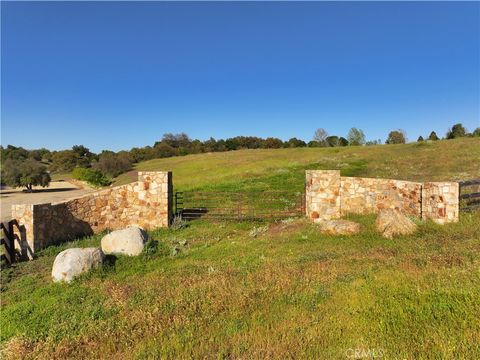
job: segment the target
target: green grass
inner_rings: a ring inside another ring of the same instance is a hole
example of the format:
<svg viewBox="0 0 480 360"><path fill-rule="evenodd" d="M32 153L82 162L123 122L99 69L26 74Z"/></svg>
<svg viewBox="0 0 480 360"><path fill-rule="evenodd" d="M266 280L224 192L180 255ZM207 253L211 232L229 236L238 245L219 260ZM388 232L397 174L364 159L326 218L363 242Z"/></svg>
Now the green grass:
<svg viewBox="0 0 480 360"><path fill-rule="evenodd" d="M373 229L374 216L352 216L363 225L362 233L351 237L326 236L319 233L318 228L302 219L270 224L192 222L189 227L179 230L160 230L150 233L157 243L156 250L135 258L120 257L103 268L85 275L70 285L52 284L49 274L55 255L66 247L99 245L100 235L44 250L35 261L16 265L2 274L2 293L1 336L6 352L19 348L32 358L54 354L66 358L84 357L93 358L108 354L130 358L215 358L219 357L242 358L343 358L347 348L381 349L387 358L478 358L480 351L478 347L480 306L480 213L462 216L461 223L443 226L422 222L416 235L390 240L380 237ZM252 228L267 227L253 238Z"/></svg>
<svg viewBox="0 0 480 360"><path fill-rule="evenodd" d="M418 222L419 228L415 234L390 240L381 237L374 230L375 216L348 216L362 225L362 232L353 236L328 236L320 233L318 227L302 218L279 222L211 222L198 220L179 230L161 229L149 233L153 240L142 256L110 258L106 265L79 278L69 285L51 283L50 272L56 254L69 247L99 246L101 234L39 251L37 259L2 270L1 287L0 342L4 358L123 358L127 359L200 358L284 359L289 358L345 359L349 349L366 352L373 349L387 359L445 358L480 359L480 212L462 215L459 223L442 226L429 222ZM478 152L479 141L442 142L448 151L440 152L441 146L433 143L435 151L414 145L348 149L302 149L272 151L245 151L161 160L160 163L174 164L174 180L179 189L303 189L304 168L341 168L344 175L390 177L420 180L478 177L478 164L472 160ZM424 161L432 162L436 175L422 170ZM217 164L222 156L229 157L222 166ZM244 171L255 157L250 174ZM383 149L385 162L378 160ZM219 157L209 163L208 156ZM197 169L209 167L206 173Z"/></svg>

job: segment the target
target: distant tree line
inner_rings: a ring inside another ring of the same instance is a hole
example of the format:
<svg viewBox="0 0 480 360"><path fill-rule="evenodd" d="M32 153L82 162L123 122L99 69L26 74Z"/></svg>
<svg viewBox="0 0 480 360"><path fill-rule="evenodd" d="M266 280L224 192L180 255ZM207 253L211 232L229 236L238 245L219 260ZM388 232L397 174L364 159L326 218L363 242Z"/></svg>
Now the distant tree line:
<svg viewBox="0 0 480 360"><path fill-rule="evenodd" d="M47 186L50 181L50 173L54 172L59 173L71 172L75 169L91 169L87 171L76 171L76 178L94 179L97 185L106 184L108 180L132 169L134 163L153 159L202 153L230 151L244 149L269 149L311 147L335 147L371 145L378 145L383 143L380 139L367 140L363 131L357 128L351 128L346 136L330 135L324 128L320 128L315 131L312 141L306 142L293 136L287 142L275 137L238 136L230 138L217 140L212 137L204 141L192 139L185 133L174 134L168 133L151 146L135 147L128 151L122 151L116 152L105 150L98 154L93 153L83 145L74 145L71 149L58 151L51 151L45 148L30 150L10 145L6 147L0 146L2 184L18 187L24 186L30 191L34 185ZM445 139L452 139L462 137L480 137L480 128L476 128L471 134L461 123L452 126L445 135ZM384 144L403 144L407 142L407 135L403 129L391 130ZM433 130L426 139L432 141L441 140ZM416 141L426 141L421 135Z"/></svg>

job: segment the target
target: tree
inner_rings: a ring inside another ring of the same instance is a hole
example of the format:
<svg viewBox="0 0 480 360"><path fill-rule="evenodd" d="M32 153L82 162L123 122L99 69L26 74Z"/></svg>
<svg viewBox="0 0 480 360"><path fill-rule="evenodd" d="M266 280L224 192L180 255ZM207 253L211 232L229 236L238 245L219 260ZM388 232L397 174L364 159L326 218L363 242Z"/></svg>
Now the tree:
<svg viewBox="0 0 480 360"><path fill-rule="evenodd" d="M439 140L439 139L435 131L432 131L429 136L428 139L428 140L435 141Z"/></svg>
<svg viewBox="0 0 480 360"><path fill-rule="evenodd" d="M7 145L7 147L5 148L1 147L1 158L2 162L6 160L6 159L23 160L29 157L29 151L21 147L16 147L12 145Z"/></svg>
<svg viewBox="0 0 480 360"><path fill-rule="evenodd" d="M141 148L137 148L135 147L130 150L130 156L133 161L134 162L139 163L137 162L153 159L155 156L152 147L148 146Z"/></svg>
<svg viewBox="0 0 480 360"><path fill-rule="evenodd" d="M314 135L313 140L317 142L319 145L320 146L328 146L326 139L328 137L328 133L323 128L319 128L315 131Z"/></svg>
<svg viewBox="0 0 480 360"><path fill-rule="evenodd" d="M365 144L365 136L364 132L360 129L355 128L351 128L349 132L347 137L349 144L350 145L354 146L363 145Z"/></svg>
<svg viewBox="0 0 480 360"><path fill-rule="evenodd" d="M50 151L44 148L40 148L42 149L38 149L30 150L29 153L29 157L37 161L47 160L49 155Z"/></svg>
<svg viewBox="0 0 480 360"><path fill-rule="evenodd" d="M343 146L348 146L349 144L348 140L343 137L339 137L338 142L338 146L340 146L345 147Z"/></svg>
<svg viewBox="0 0 480 360"><path fill-rule="evenodd" d="M215 145L215 151L220 151L218 152L227 151L226 143L224 139L221 139L217 141Z"/></svg>
<svg viewBox="0 0 480 360"><path fill-rule="evenodd" d="M80 157L82 157L91 158L93 155L90 151L89 149L82 145L75 145L72 147L72 151L76 153Z"/></svg>
<svg viewBox="0 0 480 360"><path fill-rule="evenodd" d="M95 164L95 167L104 173L112 177L115 177L131 169L132 162L129 156L125 154L116 154L110 151L104 151L100 154L98 163Z"/></svg>
<svg viewBox="0 0 480 360"><path fill-rule="evenodd" d="M283 146L283 141L280 139L272 137L269 137L265 139L264 143L264 147L267 148L282 148Z"/></svg>
<svg viewBox="0 0 480 360"><path fill-rule="evenodd" d="M225 141L224 145L227 150L229 151L233 150L237 150L237 149L239 146L238 142L236 138L227 138Z"/></svg>
<svg viewBox="0 0 480 360"><path fill-rule="evenodd" d="M11 159L7 159L4 164L2 180L6 185L13 187L27 187L28 192L32 192L33 186L40 186L45 187L49 185L51 179L46 167L33 159L27 159L24 161Z"/></svg>
<svg viewBox="0 0 480 360"><path fill-rule="evenodd" d="M406 140L406 136L404 130L399 129L390 132L387 139L385 143L388 144L405 144Z"/></svg>
<svg viewBox="0 0 480 360"><path fill-rule="evenodd" d="M424 142L424 138L421 136L419 136L417 140L417 142Z"/></svg>
<svg viewBox="0 0 480 360"><path fill-rule="evenodd" d="M154 147L154 153L156 158L163 158L175 156L177 154L177 150L168 144L167 143L159 142L161 143L157 143Z"/></svg>
<svg viewBox="0 0 480 360"><path fill-rule="evenodd" d="M472 133L472 136L476 137L480 137L480 127L476 128Z"/></svg>
<svg viewBox="0 0 480 360"><path fill-rule="evenodd" d="M204 141L203 146L204 144L204 150L207 152L212 152L216 151L217 143L217 141L212 137L210 137L209 140Z"/></svg>
<svg viewBox="0 0 480 360"><path fill-rule="evenodd" d="M52 163L51 170L56 171L71 171L77 166L81 159L77 153L72 150L63 150L61 151L57 151L52 153Z"/></svg>
<svg viewBox="0 0 480 360"><path fill-rule="evenodd" d="M299 147L304 147L308 144L305 143L305 141L298 139L294 137L295 138L290 138L285 144L286 147L294 148Z"/></svg>
<svg viewBox="0 0 480 360"><path fill-rule="evenodd" d="M447 140L448 139L452 139L466 136L467 131L461 123L459 123L454 125L449 129L446 135Z"/></svg>
<svg viewBox="0 0 480 360"><path fill-rule="evenodd" d="M164 134L161 141L154 144L154 147L161 142L165 143L169 145L174 148L188 148L191 142L191 141L187 134L185 133L174 134L170 133L165 133L167 134Z"/></svg>
<svg viewBox="0 0 480 360"><path fill-rule="evenodd" d="M339 140L338 136L328 136L325 140L327 146L331 147L335 147L339 146Z"/></svg>

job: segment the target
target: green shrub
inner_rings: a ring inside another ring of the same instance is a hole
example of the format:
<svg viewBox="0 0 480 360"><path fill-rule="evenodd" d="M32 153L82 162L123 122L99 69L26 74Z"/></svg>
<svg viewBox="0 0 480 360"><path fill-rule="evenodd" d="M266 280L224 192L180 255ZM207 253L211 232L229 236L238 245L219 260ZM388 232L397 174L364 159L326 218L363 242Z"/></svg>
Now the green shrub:
<svg viewBox="0 0 480 360"><path fill-rule="evenodd" d="M111 184L111 180L104 174L99 170L88 168L75 168L72 172L72 177L78 180L85 181L91 185L96 186L106 186Z"/></svg>

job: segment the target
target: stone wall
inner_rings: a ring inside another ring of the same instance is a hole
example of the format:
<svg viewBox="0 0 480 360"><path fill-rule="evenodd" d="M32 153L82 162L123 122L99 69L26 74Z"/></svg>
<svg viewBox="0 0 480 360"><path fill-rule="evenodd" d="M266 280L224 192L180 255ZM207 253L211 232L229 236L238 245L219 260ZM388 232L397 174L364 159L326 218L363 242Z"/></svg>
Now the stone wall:
<svg viewBox="0 0 480 360"><path fill-rule="evenodd" d="M123 228L130 225L137 225L147 230L162 227L168 227L172 214L172 177L171 172L139 172L137 182L107 189L88 194L82 197L55 204L17 205L12 205L12 216L24 229L23 240L32 253L51 244L73 239L79 236L92 234L107 229L113 230Z"/></svg>
<svg viewBox="0 0 480 360"><path fill-rule="evenodd" d="M349 213L361 213L359 214L375 213L382 209L391 208L398 209L411 216L421 217L422 189L422 184L413 182L385 179L341 177L341 187L340 191L341 201L341 211L342 215Z"/></svg>
<svg viewBox="0 0 480 360"><path fill-rule="evenodd" d="M313 219L320 219L327 220L340 217L340 189L341 183L340 176L340 172L335 170L326 170L324 171L306 170L306 190L305 194L306 198L306 209L307 217Z"/></svg>
<svg viewBox="0 0 480 360"><path fill-rule="evenodd" d="M27 258L31 259L33 256L33 242L31 245L28 240L34 239L34 228L33 224L34 216L34 210L36 205L28 204L19 204L17 205L12 205L12 219L17 219L19 227L14 227L14 233L18 241L15 241L15 248L19 251L22 258Z"/></svg>
<svg viewBox="0 0 480 360"><path fill-rule="evenodd" d="M459 184L455 182L428 182L423 184L422 195L422 217L425 219L431 219L438 223L454 222L458 221L459 215Z"/></svg>
<svg viewBox="0 0 480 360"><path fill-rule="evenodd" d="M424 219L430 219L439 223L452 222L458 221L459 214L458 189L458 183L451 182L435 183L421 183L388 179L341 177L339 170L306 170L306 216L315 221L327 220L340 217L348 213L358 213L363 214L374 213L387 208L397 209L409 215Z"/></svg>

